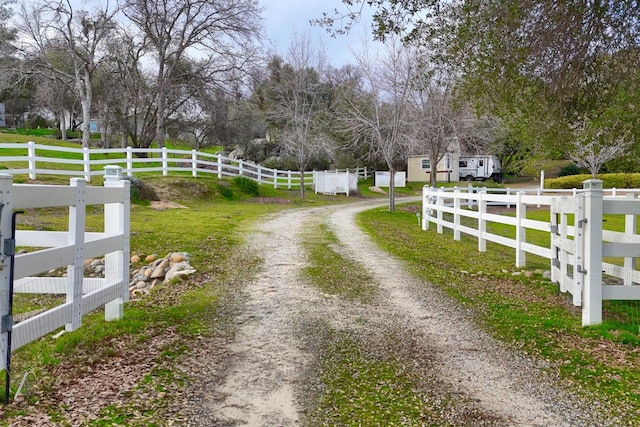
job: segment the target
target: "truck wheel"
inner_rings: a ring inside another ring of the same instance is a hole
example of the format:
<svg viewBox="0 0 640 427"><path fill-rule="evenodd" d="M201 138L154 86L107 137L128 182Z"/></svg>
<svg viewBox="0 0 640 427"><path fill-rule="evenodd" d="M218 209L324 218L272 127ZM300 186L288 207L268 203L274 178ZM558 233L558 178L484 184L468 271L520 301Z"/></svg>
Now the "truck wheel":
<svg viewBox="0 0 640 427"><path fill-rule="evenodd" d="M474 179L472 175L468 175L463 179L466 181L473 181Z"/></svg>

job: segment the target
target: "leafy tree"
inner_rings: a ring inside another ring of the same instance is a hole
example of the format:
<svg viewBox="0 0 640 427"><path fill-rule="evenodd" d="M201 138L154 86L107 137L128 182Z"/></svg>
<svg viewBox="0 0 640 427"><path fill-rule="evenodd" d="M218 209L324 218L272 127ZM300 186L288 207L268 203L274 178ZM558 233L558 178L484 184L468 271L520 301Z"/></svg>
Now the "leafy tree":
<svg viewBox="0 0 640 427"><path fill-rule="evenodd" d="M606 139L615 145L619 135L634 132L640 117L636 106L640 100L636 71L640 65L640 6L636 0L614 1L593 1L575 0L560 2L537 0L510 1L506 0L463 0L454 2L439 0L344 0L348 12L327 15L317 22L342 32L358 17L360 7L366 3L374 9L374 34L381 39L401 33L406 43L414 43L431 53L442 65L460 76L462 95L471 98L480 111L500 118L506 126L521 127L511 131L526 148L545 142L547 150L566 154L573 140L573 130L587 117L594 119L593 124L609 135ZM610 127L612 120L603 120L615 110L627 110L626 120L617 122L615 128ZM519 120L526 123L528 131L523 133Z"/></svg>

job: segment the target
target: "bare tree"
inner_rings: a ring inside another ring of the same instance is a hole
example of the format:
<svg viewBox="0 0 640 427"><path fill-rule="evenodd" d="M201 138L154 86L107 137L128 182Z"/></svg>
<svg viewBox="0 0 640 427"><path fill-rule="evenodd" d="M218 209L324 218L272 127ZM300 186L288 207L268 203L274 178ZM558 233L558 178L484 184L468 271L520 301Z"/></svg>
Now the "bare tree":
<svg viewBox="0 0 640 427"><path fill-rule="evenodd" d="M303 178L303 174L314 160L329 153L331 144L326 132L326 120L328 116L328 87L323 80L326 69L325 55L322 49L314 49L309 34L302 34L294 37L288 50L284 65L276 59L272 63L272 77L270 89L273 103L270 107L269 119L273 123L279 148L284 157L292 160ZM301 185L301 197L304 198L304 185Z"/></svg>
<svg viewBox="0 0 640 427"><path fill-rule="evenodd" d="M32 67L26 72L43 74L52 80L60 80L73 87L80 101L82 109L82 144L87 148L90 144L90 133L89 129L93 96L93 78L103 54L102 45L109 34L115 27L113 19L115 12L106 7L91 13L85 10L74 10L70 0L62 0L55 2L38 2L29 7L23 4L19 28L23 45L23 53ZM61 61L62 56L65 60Z"/></svg>
<svg viewBox="0 0 640 427"><path fill-rule="evenodd" d="M160 148L164 145L165 133L165 123L167 116L167 100L173 81L180 78L180 65L187 58L196 56L200 57L200 62L210 68L208 78L213 80L218 72L241 67L241 63L254 52L253 42L260 32L259 11L256 0L126 0L123 12L145 35L153 49L153 54L157 62L156 83L156 101L157 113L155 138Z"/></svg>
<svg viewBox="0 0 640 427"><path fill-rule="evenodd" d="M413 66L410 55L397 40L386 44L386 53L382 56L372 54L366 45L362 52L354 53L356 61L362 77L362 85L359 89L360 95L356 96L357 91L347 91L348 96L343 99L343 110L340 118L343 128L350 136L351 140L349 146L355 150L367 147L368 149L364 156L366 160L383 161L389 169L390 176L389 197L389 211L395 211L395 175L397 163L405 161L410 145L409 135L411 128L408 122L410 88Z"/></svg>
<svg viewBox="0 0 640 427"><path fill-rule="evenodd" d="M592 120L585 119L573 128L575 138L571 140L572 149L568 154L569 159L573 161L579 166L588 169L594 179L604 164L609 161L619 157L625 153L632 144L632 139L625 133L616 136L611 130L605 130L601 127L593 125Z"/></svg>
<svg viewBox="0 0 640 427"><path fill-rule="evenodd" d="M453 81L447 74L440 72L434 72L421 68L412 80L410 101L413 132L411 136L412 144L410 150L416 154L427 154L431 162L430 184L435 187L437 179L437 165L450 149L451 144L458 145L460 140L464 138L467 131L471 129L469 125L473 118L470 109L465 105L455 105ZM414 63L418 63L419 59L415 58Z"/></svg>

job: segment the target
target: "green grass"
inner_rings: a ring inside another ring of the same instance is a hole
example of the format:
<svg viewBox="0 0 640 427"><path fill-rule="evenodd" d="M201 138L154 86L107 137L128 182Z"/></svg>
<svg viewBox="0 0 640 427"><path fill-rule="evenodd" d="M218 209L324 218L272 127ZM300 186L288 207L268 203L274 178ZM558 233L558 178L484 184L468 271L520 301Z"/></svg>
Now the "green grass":
<svg viewBox="0 0 640 427"><path fill-rule="evenodd" d="M489 245L486 253L477 253L477 239L463 235L461 241L453 241L451 233L437 234L434 227L425 232L418 227L413 213L400 210L394 214L380 210L372 210L360 215L359 222L383 248L405 260L415 274L440 288L474 313L477 321L495 336L518 349L546 361L552 370L565 380L568 387L576 388L586 395L610 402L612 411L620 410L620 417L631 422L640 422L636 410L640 408L640 372L637 368L640 359L635 349L640 340L637 326L623 326L624 322L607 320L599 327L581 328L580 311L571 306L565 295L558 295L558 286L536 274L529 278L503 273L503 269L514 265L514 250L497 245ZM635 302L631 304L611 303L620 312L630 311L635 313L637 323L640 310ZM531 211L532 216L544 216L543 212ZM610 226L619 227L619 223L612 219ZM635 408L631 413L621 408Z"/></svg>
<svg viewBox="0 0 640 427"><path fill-rule="evenodd" d="M339 295L350 300L358 300L366 303L372 301L378 294L379 288L372 278L363 266L346 255L346 249L340 244L335 235L325 224L317 224L307 228L304 237L304 245L310 265L304 269L303 273L311 283L323 292L332 295Z"/></svg>
<svg viewBox="0 0 640 427"><path fill-rule="evenodd" d="M308 425L357 426L381 426L422 425L429 420L430 407L427 400L419 388L417 379L403 362L391 354L383 354L371 350L369 343L344 332L329 331L325 350L321 356L320 377L323 392L318 398L317 405L308 412L306 421Z"/></svg>

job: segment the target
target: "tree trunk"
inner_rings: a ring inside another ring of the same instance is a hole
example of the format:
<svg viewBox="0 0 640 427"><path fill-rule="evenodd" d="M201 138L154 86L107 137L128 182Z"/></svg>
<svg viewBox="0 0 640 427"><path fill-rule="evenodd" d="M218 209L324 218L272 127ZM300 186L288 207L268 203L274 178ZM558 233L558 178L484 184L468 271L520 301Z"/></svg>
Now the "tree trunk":
<svg viewBox="0 0 640 427"><path fill-rule="evenodd" d="M60 120L60 126L59 126L61 134L61 140L63 141L67 141L67 135L66 131L67 131L66 117L66 113L64 110L59 114Z"/></svg>
<svg viewBox="0 0 640 427"><path fill-rule="evenodd" d="M389 211L394 213L395 209L395 168L391 167L390 166L389 175L390 173L389 182Z"/></svg>
<svg viewBox="0 0 640 427"><path fill-rule="evenodd" d="M156 102L157 106L156 129L155 138L157 142L158 148L164 148L165 132L166 97L165 88L165 73L164 69L165 65L161 59L159 66L157 82L157 97Z"/></svg>
<svg viewBox="0 0 640 427"><path fill-rule="evenodd" d="M90 126L92 98L92 91L91 82L89 76L85 75L83 80L79 80L79 92L81 95L81 100L82 116L83 120L81 125L82 139L82 147L90 147Z"/></svg>

